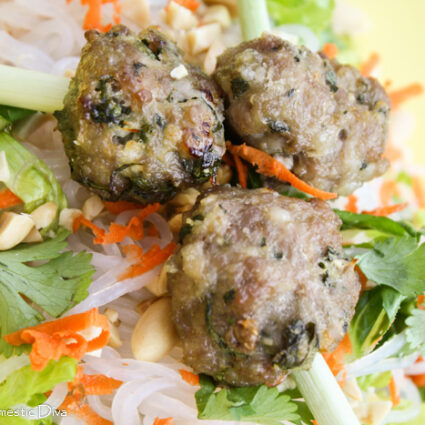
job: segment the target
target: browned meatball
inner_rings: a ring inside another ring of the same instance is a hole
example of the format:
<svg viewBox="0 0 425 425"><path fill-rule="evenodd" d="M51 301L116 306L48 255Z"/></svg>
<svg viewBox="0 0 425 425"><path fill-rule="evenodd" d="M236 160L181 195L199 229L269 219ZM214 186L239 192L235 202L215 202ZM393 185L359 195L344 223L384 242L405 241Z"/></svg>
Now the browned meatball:
<svg viewBox="0 0 425 425"><path fill-rule="evenodd" d="M342 195L350 194L364 182L381 175L386 171L388 164L382 157L387 139L390 104L384 89L375 79L363 77L357 69L328 60L324 55L313 53L304 47L298 47L271 35L265 35L261 38L247 42L228 50L219 58L215 78L227 95L226 116L230 125L243 141L279 158L300 178L323 190L336 192Z"/></svg>
<svg viewBox="0 0 425 425"><path fill-rule="evenodd" d="M313 354L318 350L333 350L345 334L358 298L360 285L352 264L342 257L340 220L325 202L315 199L310 202L282 196L268 189L248 190L225 187L205 193L184 220L182 244L167 264L169 288L172 295L172 315L183 345L184 361L198 372L214 376L218 381L237 386L265 384L274 386L283 379L287 370L297 367L309 367Z"/></svg>
<svg viewBox="0 0 425 425"><path fill-rule="evenodd" d="M86 33L87 43L83 50L81 60L75 76L72 80L63 111L56 114L70 161L73 178L86 185L107 200L127 199L141 202L166 201L179 189L206 181L214 175L224 153L223 106L215 83L197 68L184 62L182 52L176 45L155 29L148 29L136 36L123 26L116 26L104 35L92 30Z"/></svg>

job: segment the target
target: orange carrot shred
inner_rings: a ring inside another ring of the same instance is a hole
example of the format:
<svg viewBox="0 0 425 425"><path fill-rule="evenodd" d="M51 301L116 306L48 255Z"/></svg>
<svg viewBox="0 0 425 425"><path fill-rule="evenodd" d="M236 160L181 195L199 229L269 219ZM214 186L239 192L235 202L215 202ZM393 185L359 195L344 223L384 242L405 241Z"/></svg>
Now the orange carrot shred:
<svg viewBox="0 0 425 425"><path fill-rule="evenodd" d="M193 373L184 369L180 369L179 372L183 380L189 384L193 386L198 386L200 381L199 380L199 375Z"/></svg>
<svg viewBox="0 0 425 425"><path fill-rule="evenodd" d="M106 317L98 313L98 309L94 308L86 312L61 318L53 321L45 322L36 326L22 329L11 334L5 335L4 338L9 344L16 346L24 344L32 344L30 357L32 369L40 371L47 365L50 360L57 360L63 356L68 356L80 360L84 354L101 348L105 346L109 340L110 330L109 324ZM88 341L78 332L92 328L93 327L100 327L101 331L100 335Z"/></svg>
<svg viewBox="0 0 425 425"><path fill-rule="evenodd" d="M413 381L417 387L424 388L425 388L425 374L421 374L423 375L413 375L409 377L413 380Z"/></svg>
<svg viewBox="0 0 425 425"><path fill-rule="evenodd" d="M384 181L380 189L380 200L382 205L384 206L388 206L394 196L398 196L400 195L397 184L394 180L386 180L388 181Z"/></svg>
<svg viewBox="0 0 425 425"><path fill-rule="evenodd" d="M348 354L352 353L352 348L350 339L347 333L335 350L331 353L328 352L322 353L324 358L335 377L336 376L342 373L342 378L339 382L339 384L342 388L344 385L346 380L345 357Z"/></svg>
<svg viewBox="0 0 425 425"><path fill-rule="evenodd" d="M153 237L157 237L159 236L159 232L156 226L152 224L150 224L147 229L147 235Z"/></svg>
<svg viewBox="0 0 425 425"><path fill-rule="evenodd" d="M400 397L400 392L398 387L393 376L392 375L391 380L389 385L390 395L393 406L395 406L399 405L401 400Z"/></svg>
<svg viewBox="0 0 425 425"><path fill-rule="evenodd" d="M348 196L348 201L345 207L345 211L346 210L353 213L357 213L358 211L357 203L358 201L358 197L353 194L352 194Z"/></svg>
<svg viewBox="0 0 425 425"><path fill-rule="evenodd" d="M362 292L366 289L366 286L368 279L366 276L358 266L356 264L355 269L355 270L357 273L361 284Z"/></svg>
<svg viewBox="0 0 425 425"><path fill-rule="evenodd" d="M362 211L362 214L365 214L379 216L387 216L400 211L404 210L408 205L408 203L400 203L395 205L383 207L379 207L373 210L367 211Z"/></svg>
<svg viewBox="0 0 425 425"><path fill-rule="evenodd" d="M425 295L419 295L417 298L417 308L420 309L425 310Z"/></svg>
<svg viewBox="0 0 425 425"><path fill-rule="evenodd" d="M82 215L76 217L73 222L73 232L75 233L79 230L81 226L84 226L92 230L93 234L97 237L103 237L105 233L105 231L97 226L89 220L87 219Z"/></svg>
<svg viewBox="0 0 425 425"><path fill-rule="evenodd" d="M77 394L73 394L66 397L63 403L59 406L59 410L64 410L76 416L80 419L83 420L86 425L114 425L111 421L105 419L92 410L89 405L81 401L81 397Z"/></svg>
<svg viewBox="0 0 425 425"><path fill-rule="evenodd" d="M318 425L318 424L316 420L312 420L313 425Z"/></svg>
<svg viewBox="0 0 425 425"><path fill-rule="evenodd" d="M425 208L425 193L421 180L417 177L413 177L412 179L413 185L413 190L414 192L420 208Z"/></svg>
<svg viewBox="0 0 425 425"><path fill-rule="evenodd" d="M154 425L173 425L174 423L174 419L172 417L161 419L158 417L157 416L153 424Z"/></svg>
<svg viewBox="0 0 425 425"><path fill-rule="evenodd" d="M379 64L380 60L380 56L376 53L372 53L368 59L361 65L360 70L360 71L362 75L367 77L371 74L375 67Z"/></svg>
<svg viewBox="0 0 425 425"><path fill-rule="evenodd" d="M122 381L117 380L103 375L86 375L86 374L81 377L80 382L84 388L86 395L105 395L112 394L114 390L118 388L122 385Z"/></svg>
<svg viewBox="0 0 425 425"><path fill-rule="evenodd" d="M287 182L297 189L323 200L327 200L336 198L338 194L323 191L315 188L302 181L286 168L286 166L269 155L258 149L248 146L245 144L237 146L227 143L227 148L232 154L237 155L258 167L258 172L269 177L274 177Z"/></svg>
<svg viewBox="0 0 425 425"><path fill-rule="evenodd" d="M335 59L339 52L339 50L335 43L325 43L322 50L329 59Z"/></svg>
<svg viewBox="0 0 425 425"><path fill-rule="evenodd" d="M0 209L2 209L12 207L18 205L22 203L22 200L12 192L9 189L5 188L0 191Z"/></svg>
<svg viewBox="0 0 425 425"><path fill-rule="evenodd" d="M233 155L230 155L227 151L222 158L222 159L228 166L232 168L235 167L235 163L233 157Z"/></svg>
<svg viewBox="0 0 425 425"><path fill-rule="evenodd" d="M154 245L150 250L145 253L140 253L141 250L138 246L137 248L128 248L127 251L130 249L133 255L136 254L137 262L133 264L122 274L118 278L120 281L131 278L134 278L143 274L151 270L166 261L170 255L174 252L175 248L175 243L172 242L162 249L158 245ZM138 247L140 251L137 253Z"/></svg>
<svg viewBox="0 0 425 425"><path fill-rule="evenodd" d="M174 0L170 0L167 6L166 5L166 10L168 10L169 4L173 1L173 2L178 4L194 12L199 8L200 4L200 2L196 0Z"/></svg>
<svg viewBox="0 0 425 425"><path fill-rule="evenodd" d="M110 212L116 215L118 215L123 212L130 210L142 209L143 205L137 203L125 201L111 202L109 202L105 201L104 204L105 208Z"/></svg>
<svg viewBox="0 0 425 425"><path fill-rule="evenodd" d="M391 105L393 109L397 109L404 102L412 97L420 95L424 92L423 86L418 83L413 83L404 88L390 92L389 94Z"/></svg>
<svg viewBox="0 0 425 425"><path fill-rule="evenodd" d="M237 155L233 154L233 156L235 163L238 175L239 183L242 188L247 188L247 182L248 174L247 167Z"/></svg>
<svg viewBox="0 0 425 425"><path fill-rule="evenodd" d="M113 4L113 19L115 24L119 24L121 21L121 0L80 0L82 5L87 5L88 9L83 23L83 29L87 30L94 29L104 32L111 30L112 24L102 25L102 13L101 15L102 4L111 3ZM67 0L68 5L73 0Z"/></svg>

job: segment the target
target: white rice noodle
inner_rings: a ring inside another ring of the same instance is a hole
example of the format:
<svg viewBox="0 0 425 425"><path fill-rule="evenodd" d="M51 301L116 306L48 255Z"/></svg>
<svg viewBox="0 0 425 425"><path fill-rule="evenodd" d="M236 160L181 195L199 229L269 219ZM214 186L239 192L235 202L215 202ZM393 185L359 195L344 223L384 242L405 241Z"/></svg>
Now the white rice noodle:
<svg viewBox="0 0 425 425"><path fill-rule="evenodd" d="M425 374L425 361L420 361L407 368L406 367L405 373L408 375L420 375Z"/></svg>
<svg viewBox="0 0 425 425"><path fill-rule="evenodd" d="M400 390L400 395L402 399L410 402L411 406L406 409L392 409L386 418L384 424L397 423L405 423L417 418L421 411L422 402L420 393L417 387L410 379L406 378L401 370L393 372L393 375L397 386Z"/></svg>
<svg viewBox="0 0 425 425"><path fill-rule="evenodd" d="M68 393L68 387L67 383L61 383L57 385L56 385L48 398L43 404L45 405L49 405L53 409L57 409L62 404L66 397Z"/></svg>
<svg viewBox="0 0 425 425"><path fill-rule="evenodd" d="M0 358L0 383L4 381L9 375L18 370L30 364L30 360L28 355L24 354L18 356L13 356L8 359L4 360L5 359Z"/></svg>
<svg viewBox="0 0 425 425"><path fill-rule="evenodd" d="M152 394L166 388L173 386L173 383L163 378L134 380L123 384L118 390L114 398L112 405L112 414L114 425L141 425L141 420L140 415L138 411L138 407L143 400Z"/></svg>
<svg viewBox="0 0 425 425"><path fill-rule="evenodd" d="M347 365L346 370L348 380L361 376L397 369L408 367L414 363L418 357L418 352L405 357L390 357L397 354L407 342L404 334L399 334L387 342L381 347L370 354L363 357Z"/></svg>
<svg viewBox="0 0 425 425"><path fill-rule="evenodd" d="M103 403L100 396L90 395L88 396L87 397L88 403L93 410L99 415L105 419L112 421L112 416L111 407L108 406Z"/></svg>

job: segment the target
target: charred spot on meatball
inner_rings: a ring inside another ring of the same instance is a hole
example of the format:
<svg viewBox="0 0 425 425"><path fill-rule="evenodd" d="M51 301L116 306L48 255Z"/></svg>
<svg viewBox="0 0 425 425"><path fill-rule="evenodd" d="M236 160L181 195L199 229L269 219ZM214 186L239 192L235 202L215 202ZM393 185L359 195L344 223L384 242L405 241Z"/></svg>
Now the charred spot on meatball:
<svg viewBox="0 0 425 425"><path fill-rule="evenodd" d="M64 109L56 114L74 179L86 185L106 200L116 200L123 199L145 203L166 201L183 188L203 183L214 176L225 150L223 122L223 106L216 83L195 67L184 62L183 53L176 45L155 29L147 29L137 36L124 26L115 26L105 35L93 30L86 33L87 44L83 49L81 60L64 102ZM183 63L189 74L181 80L171 77L171 71Z"/></svg>
<svg viewBox="0 0 425 425"><path fill-rule="evenodd" d="M219 59L214 77L225 93L226 115L229 131L238 135L241 140L271 155L291 157L292 171L300 178L319 189L335 192L341 195L348 195L365 182L383 174L388 169L388 162L383 157L388 132L390 101L384 89L375 79L363 77L355 67L340 64L335 60L330 61L322 54L313 53L304 47L298 47L269 34L227 50ZM369 164L367 168L361 165L365 162Z"/></svg>
<svg viewBox="0 0 425 425"><path fill-rule="evenodd" d="M184 351L184 361L197 372L211 375L219 382L234 386L243 386L265 384L271 386L280 383L289 369L308 368L315 353L319 350L333 350L343 337L356 305L360 288L360 283L353 264L343 257L340 231L341 221L326 203L316 199L308 202L299 199L285 197L267 189L246 190L224 186L204 193L185 216L181 236L181 244L167 264L168 283L172 298L172 314Z"/></svg>

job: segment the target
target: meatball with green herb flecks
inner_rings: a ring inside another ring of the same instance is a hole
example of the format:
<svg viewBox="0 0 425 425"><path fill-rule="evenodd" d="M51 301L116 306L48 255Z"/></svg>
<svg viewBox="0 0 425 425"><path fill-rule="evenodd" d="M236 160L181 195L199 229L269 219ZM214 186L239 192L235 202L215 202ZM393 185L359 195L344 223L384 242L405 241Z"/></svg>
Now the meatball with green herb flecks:
<svg viewBox="0 0 425 425"><path fill-rule="evenodd" d="M202 183L214 176L225 149L223 124L223 107L216 84L197 68L184 62L182 51L162 33L151 27L137 36L123 26L115 26L105 35L93 30L86 33L87 43L83 50L81 60L64 102L64 109L56 113L74 179L86 185L106 200L116 200L123 199L145 203L167 201L180 189Z"/></svg>
<svg viewBox="0 0 425 425"><path fill-rule="evenodd" d="M303 47L295 46L275 36L266 34L261 37L227 50L219 59L214 77L226 94L226 116L228 124L241 140L278 158L301 179L320 189L346 195L351 193L365 182L383 174L388 167L388 161L383 156L388 133L390 102L385 90L375 79L363 77L355 67L340 64L335 60L329 61L323 53L314 53Z"/></svg>
<svg viewBox="0 0 425 425"><path fill-rule="evenodd" d="M246 190L224 186L203 194L191 211L184 218L181 236L181 245L167 264L168 285L172 296L172 315L184 350L184 362L192 367L196 372L211 375L218 381L230 385L238 386L266 384L271 386L279 383L291 368L309 368L313 355L319 350L333 350L346 333L358 299L360 284L353 263L343 258L342 237L339 231L341 221L325 202L315 199L309 202L294 198L284 197L268 189Z"/></svg>

